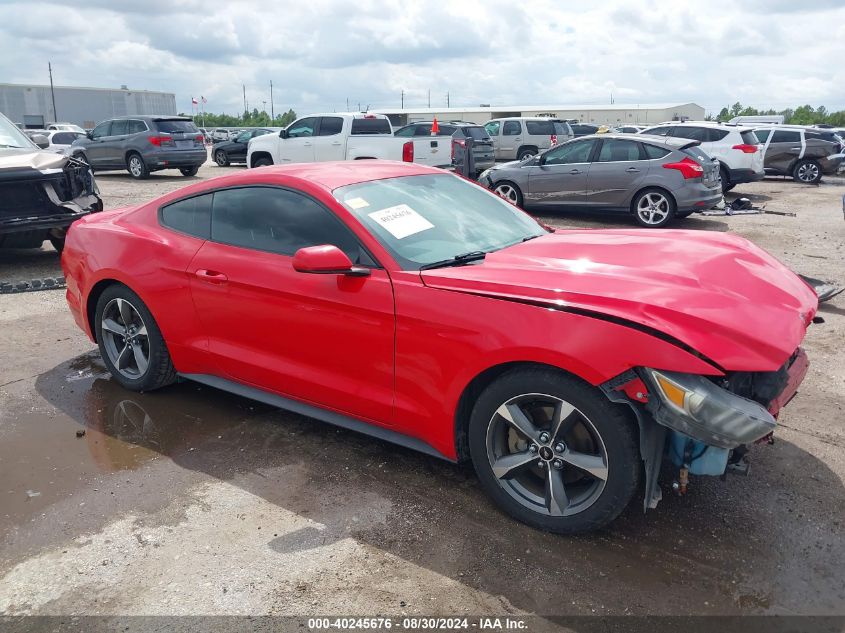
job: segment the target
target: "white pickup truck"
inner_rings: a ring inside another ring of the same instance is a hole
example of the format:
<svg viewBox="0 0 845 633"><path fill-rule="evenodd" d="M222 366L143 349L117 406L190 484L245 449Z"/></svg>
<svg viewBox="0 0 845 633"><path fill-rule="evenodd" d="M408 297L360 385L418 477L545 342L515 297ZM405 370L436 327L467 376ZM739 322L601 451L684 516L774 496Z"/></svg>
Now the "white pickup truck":
<svg viewBox="0 0 845 633"><path fill-rule="evenodd" d="M367 159L383 159L416 163L437 167L448 167L451 163L451 136L438 136L410 138L394 137L390 121L385 115L366 113L328 113L308 115L295 121L277 134L269 134L252 138L248 143L247 166L251 168L279 164Z"/></svg>

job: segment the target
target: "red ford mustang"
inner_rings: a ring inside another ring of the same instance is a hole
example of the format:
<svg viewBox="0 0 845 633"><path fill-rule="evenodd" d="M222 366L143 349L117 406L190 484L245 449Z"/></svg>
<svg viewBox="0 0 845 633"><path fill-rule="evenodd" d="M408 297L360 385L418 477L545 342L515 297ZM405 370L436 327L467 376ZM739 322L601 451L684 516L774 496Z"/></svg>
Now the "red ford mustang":
<svg viewBox="0 0 845 633"><path fill-rule="evenodd" d="M79 326L99 345L103 360L117 382L131 390L159 389L183 377L411 447L450 460L471 459L483 487L503 510L522 521L555 532L583 531L606 525L626 507L644 477L646 507L653 507L661 497L656 475L664 458L675 465L681 491L689 474L718 475L743 465L746 445L771 436L779 409L794 395L808 367L800 344L818 306L815 292L774 258L740 237L712 232L616 230L550 230L495 195L456 176L421 166L375 161L270 167L204 181L135 207L93 215L72 225L63 256L69 306Z"/></svg>

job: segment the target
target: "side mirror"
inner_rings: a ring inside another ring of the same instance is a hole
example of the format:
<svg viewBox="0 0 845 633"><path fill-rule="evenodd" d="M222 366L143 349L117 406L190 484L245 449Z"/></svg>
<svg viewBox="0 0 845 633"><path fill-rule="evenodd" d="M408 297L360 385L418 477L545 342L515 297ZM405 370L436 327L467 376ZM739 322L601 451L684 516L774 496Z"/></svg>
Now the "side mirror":
<svg viewBox="0 0 845 633"><path fill-rule="evenodd" d="M540 166L544 165L546 161L544 155L541 155L533 157L532 161L529 161L529 164L535 164L539 166Z"/></svg>
<svg viewBox="0 0 845 633"><path fill-rule="evenodd" d="M85 135L89 140L93 140L93 131L89 131L85 133Z"/></svg>
<svg viewBox="0 0 845 633"><path fill-rule="evenodd" d="M288 132L286 129L282 129L279 133L279 137L283 139L287 139L289 136L288 137Z"/></svg>
<svg viewBox="0 0 845 633"><path fill-rule="evenodd" d="M32 142L40 148L44 149L48 148L50 144L48 139L45 135L41 134L34 134L31 138Z"/></svg>
<svg viewBox="0 0 845 633"><path fill-rule="evenodd" d="M301 248L294 255L292 263L294 269L299 272L317 274L327 274L357 276L368 276L371 271L367 268L354 266L348 256L335 245L321 245Z"/></svg>

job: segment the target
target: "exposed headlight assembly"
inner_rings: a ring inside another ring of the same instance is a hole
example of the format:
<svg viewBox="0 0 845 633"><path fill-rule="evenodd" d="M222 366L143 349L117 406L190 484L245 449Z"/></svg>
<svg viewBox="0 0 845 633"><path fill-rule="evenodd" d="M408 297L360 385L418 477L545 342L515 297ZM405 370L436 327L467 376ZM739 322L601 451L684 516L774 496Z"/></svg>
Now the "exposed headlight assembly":
<svg viewBox="0 0 845 633"><path fill-rule="evenodd" d="M727 391L706 378L698 375L671 372L646 368L642 371L657 397L649 403L649 407L657 422L713 446L725 448L734 448L742 444L753 442L771 433L777 425L775 419L762 405Z"/></svg>
<svg viewBox="0 0 845 633"><path fill-rule="evenodd" d="M477 180L481 180L487 178L492 170L492 168L485 169L487 170L482 171Z"/></svg>

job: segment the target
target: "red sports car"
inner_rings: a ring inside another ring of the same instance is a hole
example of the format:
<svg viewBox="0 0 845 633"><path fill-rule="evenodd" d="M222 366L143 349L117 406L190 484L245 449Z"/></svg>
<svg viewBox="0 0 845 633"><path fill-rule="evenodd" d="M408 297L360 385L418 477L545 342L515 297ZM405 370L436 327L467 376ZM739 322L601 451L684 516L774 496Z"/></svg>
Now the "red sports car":
<svg viewBox="0 0 845 633"><path fill-rule="evenodd" d="M69 306L79 326L99 345L103 360L117 382L131 390L156 390L184 377L452 460L472 460L482 486L502 509L519 520L554 532L575 532L602 527L624 510L644 477L645 507L653 507L661 497L656 475L664 458L672 460L681 492L689 474L718 475L743 466L746 445L771 436L779 409L794 395L808 365L800 344L818 306L814 291L774 258L740 237L711 231L551 230L492 193L455 175L411 164L363 161L269 167L201 182L141 205L93 215L72 225L63 256Z"/></svg>

